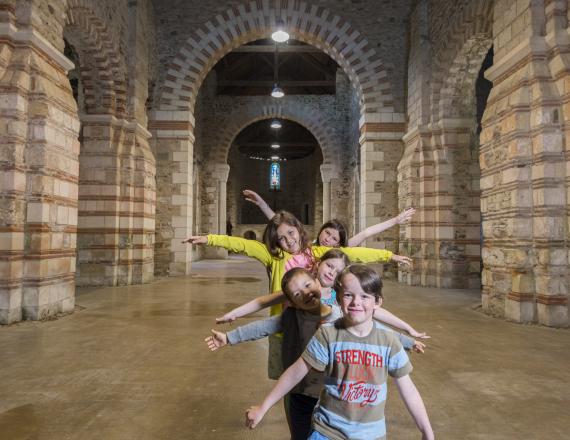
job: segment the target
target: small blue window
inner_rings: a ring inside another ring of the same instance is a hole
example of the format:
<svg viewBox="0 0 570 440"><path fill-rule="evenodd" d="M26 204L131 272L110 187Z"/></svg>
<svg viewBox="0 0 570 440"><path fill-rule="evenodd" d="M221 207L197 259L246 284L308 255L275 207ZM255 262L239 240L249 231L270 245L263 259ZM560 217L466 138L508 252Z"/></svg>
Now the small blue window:
<svg viewBox="0 0 570 440"><path fill-rule="evenodd" d="M281 190L280 189L280 167L279 163L275 162L272 162L270 168L270 190L275 191Z"/></svg>

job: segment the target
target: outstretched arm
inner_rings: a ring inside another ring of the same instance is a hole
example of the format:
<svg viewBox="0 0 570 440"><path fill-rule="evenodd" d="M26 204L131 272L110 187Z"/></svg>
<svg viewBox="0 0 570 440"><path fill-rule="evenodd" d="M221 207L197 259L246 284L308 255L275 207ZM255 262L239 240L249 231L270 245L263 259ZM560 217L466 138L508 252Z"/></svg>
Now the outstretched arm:
<svg viewBox="0 0 570 440"><path fill-rule="evenodd" d="M275 214L274 212L268 205L261 196L255 192L250 190L243 190L243 194L246 200L258 206L263 213L268 219L272 219Z"/></svg>
<svg viewBox="0 0 570 440"><path fill-rule="evenodd" d="M348 244L349 247L353 247L358 246L364 241L368 238L378 234L398 224L406 223L415 213L415 208L408 208L400 213L399 215L386 221L369 227L349 239Z"/></svg>
<svg viewBox="0 0 570 440"><path fill-rule="evenodd" d="M417 389L408 374L404 376L399 378L394 378L400 394L409 412L413 418L418 428L422 434L422 440L434 440L434 435L426 409L422 399Z"/></svg>
<svg viewBox="0 0 570 440"><path fill-rule="evenodd" d="M409 324L387 310L383 308L377 308L374 312L374 318L398 329L404 330L411 336L415 338L426 339L431 337L424 332L421 333L417 331Z"/></svg>
<svg viewBox="0 0 570 440"><path fill-rule="evenodd" d="M277 304L282 303L286 300L286 296L281 291L275 293L262 296L254 299L245 304L234 309L222 316L222 317L216 318L216 324L230 323L240 318Z"/></svg>
<svg viewBox="0 0 570 440"><path fill-rule="evenodd" d="M256 427L270 408L293 388L297 384L298 384L309 371L309 365L301 358L300 358L283 373L274 387L264 400L261 405L250 407L246 412L246 426L252 429Z"/></svg>

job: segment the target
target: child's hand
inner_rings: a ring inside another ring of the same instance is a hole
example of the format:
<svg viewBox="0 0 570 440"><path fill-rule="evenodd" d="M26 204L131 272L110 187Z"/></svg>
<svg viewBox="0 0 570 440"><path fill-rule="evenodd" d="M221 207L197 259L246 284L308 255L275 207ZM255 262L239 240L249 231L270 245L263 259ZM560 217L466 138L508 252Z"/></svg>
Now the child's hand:
<svg viewBox="0 0 570 440"><path fill-rule="evenodd" d="M411 207L401 212L397 217L397 222L398 224L402 224L408 222L415 213L416 212L415 208Z"/></svg>
<svg viewBox="0 0 570 440"><path fill-rule="evenodd" d="M265 413L260 406L251 406L246 412L246 426L252 429L256 427L261 421L264 417Z"/></svg>
<svg viewBox="0 0 570 440"><path fill-rule="evenodd" d="M233 313L229 312L230 313L227 313L221 317L215 319L217 324L231 323L237 319L237 318Z"/></svg>
<svg viewBox="0 0 570 440"><path fill-rule="evenodd" d="M196 244L198 245L203 244L207 244L208 240L207 236L190 236L190 237L183 241L182 243Z"/></svg>
<svg viewBox="0 0 570 440"><path fill-rule="evenodd" d="M416 352L417 353L423 354L426 347L426 346L424 343L414 340L414 344L412 348L412 350Z"/></svg>
<svg viewBox="0 0 570 440"><path fill-rule="evenodd" d="M411 267L413 261L410 257L393 254L391 258L391 261L398 263L400 263L406 266Z"/></svg>
<svg viewBox="0 0 570 440"><path fill-rule="evenodd" d="M264 201L256 192L249 190L245 190L244 189L243 194L246 200L258 206L262 206L265 202Z"/></svg>
<svg viewBox="0 0 570 440"><path fill-rule="evenodd" d="M429 339L432 337L428 335L427 336L426 332L417 332L415 329L411 328L408 333L411 336L414 338L425 339Z"/></svg>
<svg viewBox="0 0 570 440"><path fill-rule="evenodd" d="M214 351L227 345L228 344L227 335L226 333L216 331L211 329L212 335L204 339L211 351Z"/></svg>

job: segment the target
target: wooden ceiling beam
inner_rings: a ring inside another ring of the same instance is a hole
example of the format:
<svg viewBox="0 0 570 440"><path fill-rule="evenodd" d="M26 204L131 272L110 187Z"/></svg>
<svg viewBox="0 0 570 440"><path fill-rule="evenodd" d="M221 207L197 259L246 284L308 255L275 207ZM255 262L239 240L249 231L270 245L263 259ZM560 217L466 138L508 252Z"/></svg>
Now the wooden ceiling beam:
<svg viewBox="0 0 570 440"><path fill-rule="evenodd" d="M283 46L279 46L279 53L307 53L312 52L323 53L323 51L313 46L307 45L285 45ZM262 53L273 53L275 50L275 46L271 45L244 45L232 50L232 52L237 52Z"/></svg>
<svg viewBox="0 0 570 440"><path fill-rule="evenodd" d="M217 82L219 87L272 87L274 83L269 80L222 80ZM281 81L280 79L279 84L282 87L326 87L335 86L336 82L332 80L296 81Z"/></svg>

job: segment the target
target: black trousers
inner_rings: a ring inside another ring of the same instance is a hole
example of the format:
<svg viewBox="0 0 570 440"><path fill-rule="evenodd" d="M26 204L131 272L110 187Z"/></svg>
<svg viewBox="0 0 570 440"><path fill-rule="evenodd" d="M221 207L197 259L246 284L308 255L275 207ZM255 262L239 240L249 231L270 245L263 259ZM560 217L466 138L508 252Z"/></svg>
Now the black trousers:
<svg viewBox="0 0 570 440"><path fill-rule="evenodd" d="M307 440L311 432L311 424L313 411L318 401L318 399L301 394L289 394L289 415L291 423L292 436L292 440Z"/></svg>

